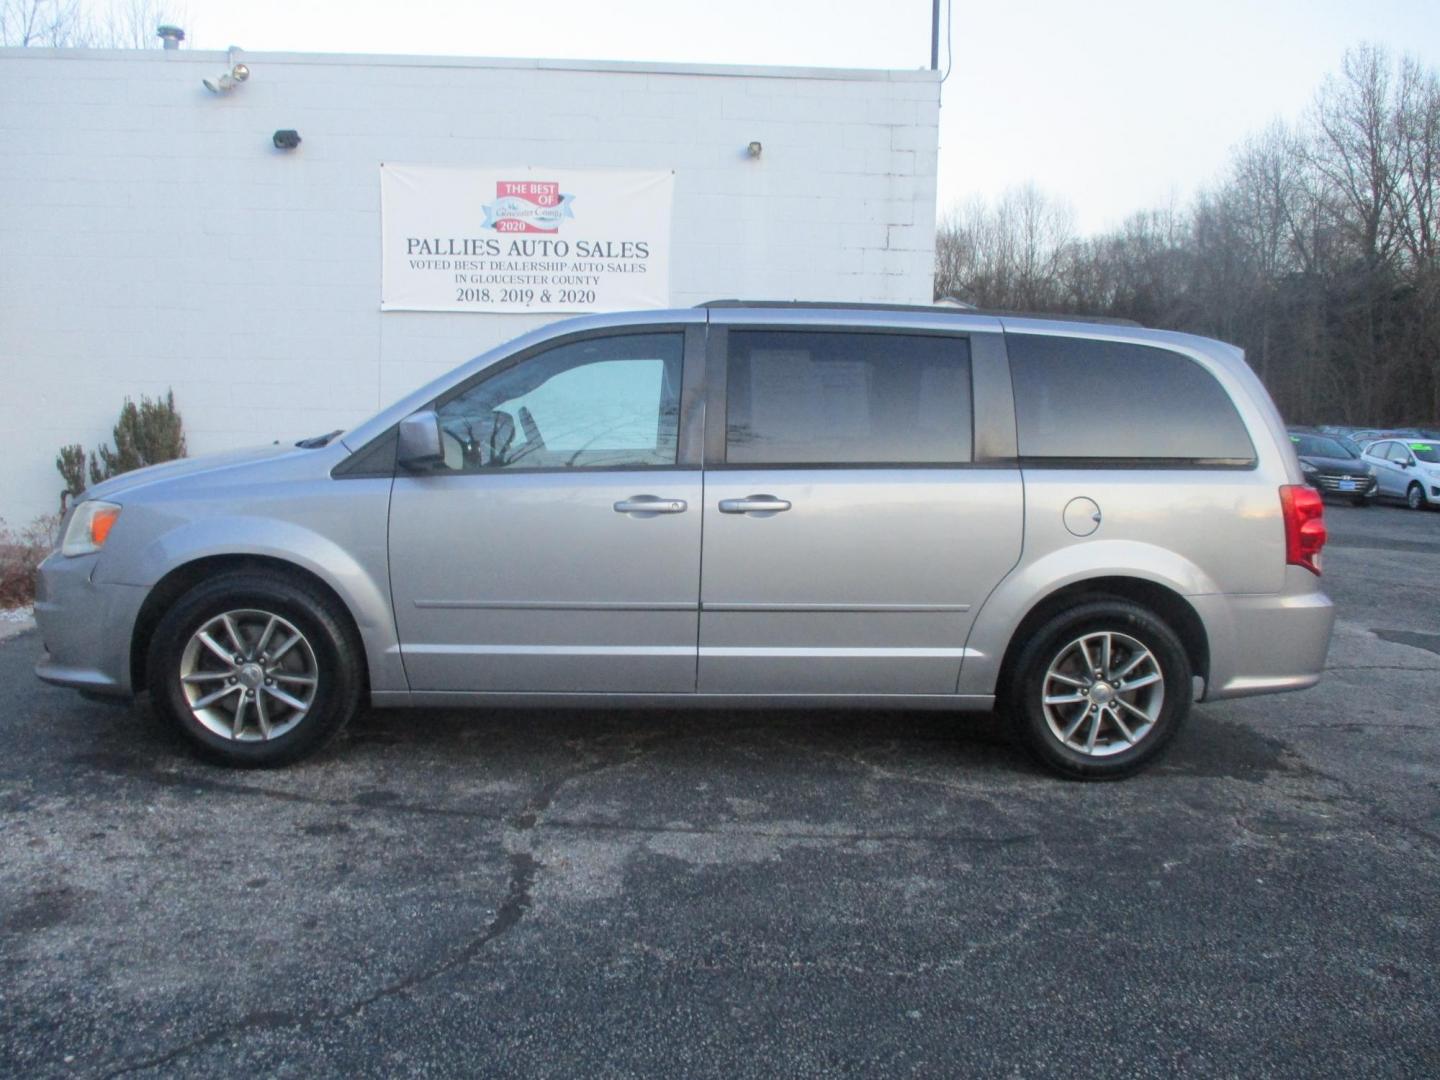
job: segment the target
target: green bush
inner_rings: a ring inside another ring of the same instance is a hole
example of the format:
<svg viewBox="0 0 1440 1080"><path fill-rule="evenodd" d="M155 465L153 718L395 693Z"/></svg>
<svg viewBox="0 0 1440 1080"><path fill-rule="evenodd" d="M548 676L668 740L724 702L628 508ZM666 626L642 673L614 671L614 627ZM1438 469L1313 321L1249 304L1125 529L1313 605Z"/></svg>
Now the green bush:
<svg viewBox="0 0 1440 1080"><path fill-rule="evenodd" d="M56 460L56 466L65 481L65 486L61 496L61 507L63 512L67 497L71 498L78 497L86 487L85 475L86 455L83 446L79 444L71 444L61 448Z"/></svg>
<svg viewBox="0 0 1440 1080"><path fill-rule="evenodd" d="M186 444L182 419L175 407L173 391L168 391L163 399L152 400L142 395L138 405L127 396L113 431L114 449L104 444L88 458L89 483L95 484L133 470L186 456ZM62 510L67 499L79 496L85 488L86 454L81 444L71 444L61 448L55 464L66 484L61 497Z"/></svg>

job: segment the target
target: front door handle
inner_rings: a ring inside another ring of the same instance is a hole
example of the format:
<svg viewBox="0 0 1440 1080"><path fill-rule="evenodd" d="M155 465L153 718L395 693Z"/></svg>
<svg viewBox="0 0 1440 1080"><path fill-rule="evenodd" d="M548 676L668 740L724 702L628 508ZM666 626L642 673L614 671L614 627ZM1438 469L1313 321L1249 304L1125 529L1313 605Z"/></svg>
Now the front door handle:
<svg viewBox="0 0 1440 1080"><path fill-rule="evenodd" d="M791 509L791 502L768 494L757 494L741 498L721 500L718 505L720 512L731 514L760 513L774 513Z"/></svg>
<svg viewBox="0 0 1440 1080"><path fill-rule="evenodd" d="M663 498L655 495L641 494L613 503L614 512L648 517L660 514L676 514L685 512L687 508L686 500Z"/></svg>

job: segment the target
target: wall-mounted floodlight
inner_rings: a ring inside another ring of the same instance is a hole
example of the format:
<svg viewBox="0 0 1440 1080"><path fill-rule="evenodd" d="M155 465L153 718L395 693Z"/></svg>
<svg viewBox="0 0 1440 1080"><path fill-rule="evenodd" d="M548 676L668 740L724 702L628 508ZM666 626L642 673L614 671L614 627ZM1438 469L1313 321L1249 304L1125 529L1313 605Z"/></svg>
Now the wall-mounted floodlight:
<svg viewBox="0 0 1440 1080"><path fill-rule="evenodd" d="M202 80L204 87L213 93L220 94L229 92L237 85L246 81L250 75L249 67L238 60L239 49L232 46L228 52L227 59L230 65L227 70L214 79L207 78Z"/></svg>
<svg viewBox="0 0 1440 1080"><path fill-rule="evenodd" d="M292 129L276 130L272 137L272 142L275 148L281 150L293 150L299 146L302 141L298 131Z"/></svg>
<svg viewBox="0 0 1440 1080"><path fill-rule="evenodd" d="M750 158L759 158L763 150L762 144L759 140L749 142L747 149L747 153Z"/></svg>

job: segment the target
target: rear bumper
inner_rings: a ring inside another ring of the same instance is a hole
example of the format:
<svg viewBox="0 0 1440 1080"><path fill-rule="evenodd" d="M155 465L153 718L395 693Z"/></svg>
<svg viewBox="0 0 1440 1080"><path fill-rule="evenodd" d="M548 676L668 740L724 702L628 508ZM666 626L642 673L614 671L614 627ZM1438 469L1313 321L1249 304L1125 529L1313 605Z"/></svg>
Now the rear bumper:
<svg viewBox="0 0 1440 1080"><path fill-rule="evenodd" d="M91 581L97 556L66 558L55 553L42 563L37 578L35 617L44 650L35 670L36 676L49 683L110 697L128 697L131 693L130 648L135 621L148 590L142 587L108 584L98 585Z"/></svg>
<svg viewBox="0 0 1440 1080"><path fill-rule="evenodd" d="M1202 701L1208 701L1303 689L1315 685L1323 671L1335 617L1332 601L1317 587L1315 578L1300 567L1287 567L1285 590L1277 594L1226 596L1194 596L1189 598L1206 625L1210 649L1210 671Z"/></svg>

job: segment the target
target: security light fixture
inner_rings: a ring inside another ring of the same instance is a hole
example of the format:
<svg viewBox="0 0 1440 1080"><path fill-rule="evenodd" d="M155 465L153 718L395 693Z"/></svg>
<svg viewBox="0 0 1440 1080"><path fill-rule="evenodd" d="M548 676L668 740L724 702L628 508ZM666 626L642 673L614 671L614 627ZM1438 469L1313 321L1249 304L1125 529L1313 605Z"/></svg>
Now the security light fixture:
<svg viewBox="0 0 1440 1080"><path fill-rule="evenodd" d="M276 130L272 137L274 148L282 150L292 150L298 147L302 140L298 132L292 129Z"/></svg>
<svg viewBox="0 0 1440 1080"><path fill-rule="evenodd" d="M216 78L212 79L207 78L202 80L204 87L213 93L222 94L231 91L237 85L246 81L250 75L249 67L238 60L239 49L232 46L228 52L227 59L230 64L229 68Z"/></svg>
<svg viewBox="0 0 1440 1080"><path fill-rule="evenodd" d="M759 158L763 150L762 144L759 140L749 142L747 149L748 156L752 158Z"/></svg>

